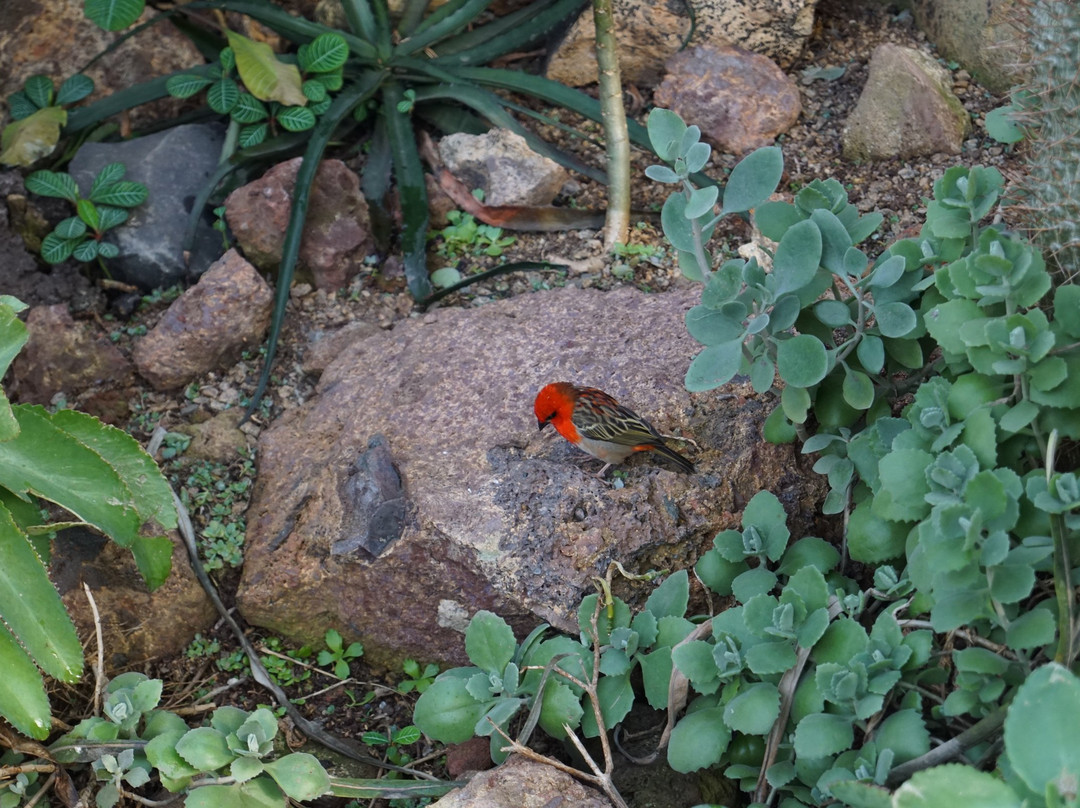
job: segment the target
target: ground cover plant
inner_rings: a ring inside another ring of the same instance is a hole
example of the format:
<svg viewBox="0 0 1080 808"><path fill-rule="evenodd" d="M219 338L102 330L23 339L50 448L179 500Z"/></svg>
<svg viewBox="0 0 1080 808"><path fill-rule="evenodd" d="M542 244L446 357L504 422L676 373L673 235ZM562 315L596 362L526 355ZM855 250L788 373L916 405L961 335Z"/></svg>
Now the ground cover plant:
<svg viewBox="0 0 1080 808"><path fill-rule="evenodd" d="M520 645L496 615L477 614L465 639L473 666L443 672L418 702L415 720L428 735L448 742L489 735L494 759L507 754L512 718L529 711L524 738L536 724L556 738L602 736L628 714L637 698L670 715L660 746L677 772L718 766L759 804L816 805L835 799L853 806L943 806L976 792L1001 805L1075 805L1080 772L1074 753L1080 681L1071 671L1080 652L1080 620L1074 584L1080 548L1080 485L1058 448L1080 437L1080 288L1052 284L1040 252L1026 238L987 221L1004 183L997 170L951 167L936 184L921 234L894 243L873 261L857 246L878 229L880 215L858 216L838 182L816 180L788 201L767 202L783 171L778 149L758 150L734 168L722 193L689 180L709 159L699 131L666 110L654 110L648 123L655 150L668 164L649 168L650 178L675 185L661 218L685 274L703 283L702 303L685 316L689 333L705 346L686 372L690 390L709 390L747 373L756 391L778 400L765 426L768 439L787 442L799 435L830 483L825 512L845 515L841 549L813 536L791 538L779 499L762 491L745 507L741 531L724 530L693 568L702 584L735 604L715 615L688 615L688 571L672 573L636 614L607 590L581 604L581 638L545 638L542 626ZM706 247L719 218L748 211L767 240L759 257L713 262Z"/></svg>

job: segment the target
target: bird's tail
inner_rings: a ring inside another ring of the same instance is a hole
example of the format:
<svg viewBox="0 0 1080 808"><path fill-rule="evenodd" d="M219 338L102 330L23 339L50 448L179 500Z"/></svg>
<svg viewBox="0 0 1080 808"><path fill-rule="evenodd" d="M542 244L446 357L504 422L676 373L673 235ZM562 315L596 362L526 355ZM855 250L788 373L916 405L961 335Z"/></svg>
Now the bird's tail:
<svg viewBox="0 0 1080 808"><path fill-rule="evenodd" d="M672 467L677 471L688 474L693 474L695 471L695 466L689 459L662 443L658 443L651 447L651 448Z"/></svg>

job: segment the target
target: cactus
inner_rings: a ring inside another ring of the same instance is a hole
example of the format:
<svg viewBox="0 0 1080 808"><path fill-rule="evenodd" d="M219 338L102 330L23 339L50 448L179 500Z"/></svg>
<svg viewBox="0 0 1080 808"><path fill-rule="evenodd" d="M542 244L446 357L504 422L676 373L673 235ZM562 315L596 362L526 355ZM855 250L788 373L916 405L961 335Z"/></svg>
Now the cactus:
<svg viewBox="0 0 1080 808"><path fill-rule="evenodd" d="M1080 195L1076 191L1080 177L1080 3L1057 0L1026 0L1020 5L1021 28L1027 40L1027 61L1029 66L1026 83L1013 91L1013 104L1021 110L1018 119L1026 128L1029 140L1026 174L1017 181L1018 205L1024 224L1042 246L1059 283L1069 282L1080 273Z"/></svg>

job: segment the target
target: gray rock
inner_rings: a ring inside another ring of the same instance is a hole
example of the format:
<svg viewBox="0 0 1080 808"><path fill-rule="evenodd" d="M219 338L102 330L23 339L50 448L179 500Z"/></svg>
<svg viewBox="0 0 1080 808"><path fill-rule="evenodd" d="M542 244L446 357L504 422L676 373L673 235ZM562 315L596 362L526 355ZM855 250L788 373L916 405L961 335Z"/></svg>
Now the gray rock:
<svg viewBox="0 0 1080 808"><path fill-rule="evenodd" d="M971 128L971 121L960 100L953 94L948 72L928 56L916 50L887 43L877 47L872 54L867 82L843 132L843 153L845 158L853 160L904 158L940 153L959 154L964 138Z"/></svg>
<svg viewBox="0 0 1080 808"><path fill-rule="evenodd" d="M508 205L549 205L568 178L567 172L554 161L531 150L522 136L505 129L494 129L482 135L459 133L444 136L439 143L439 154L447 169L471 189L483 189L484 203L491 206Z"/></svg>
<svg viewBox="0 0 1080 808"><path fill-rule="evenodd" d="M1024 4L1013 0L913 0L913 15L917 24L935 44L942 55L955 60L991 92L1003 93L1022 80L1021 55L1024 39L1013 22Z"/></svg>
<svg viewBox="0 0 1080 808"><path fill-rule="evenodd" d="M101 167L113 162L123 162L128 169L124 179L142 182L149 190L147 201L132 210L128 222L109 232L107 238L120 248L120 256L107 262L115 278L131 283L146 291L196 279L223 253L222 237L212 227L213 216L204 211L188 263L184 261L182 244L190 210L196 196L217 166L224 137L224 126L215 123L182 125L153 135L116 143L88 143L81 147L71 162L69 170L85 196Z"/></svg>
<svg viewBox="0 0 1080 808"><path fill-rule="evenodd" d="M319 641L329 627L365 644L365 660L397 669L403 657L465 662L461 629L479 608L502 614L521 637L541 621L576 632L576 607L614 558L633 569L690 567L720 529L736 526L741 507L761 488L773 490L790 509L794 531L807 530L821 486L792 447L762 444L759 429L769 407L741 386L737 397L691 396L682 385L687 362L701 348L687 335L682 318L701 292L695 287L657 295L624 287L610 292L570 288L525 295L475 308L439 310L373 334L358 331L325 368L313 399L279 417L259 438L257 483L249 506L245 563L236 600L245 620L302 642ZM593 477L601 465L536 423L531 404L542 385L558 379L602 387L665 432L692 435L702 448L681 447L699 466L695 475L675 474L641 456L628 460L624 488ZM386 456L375 458L368 441L384 435ZM643 585L621 596L638 603L651 589Z"/></svg>

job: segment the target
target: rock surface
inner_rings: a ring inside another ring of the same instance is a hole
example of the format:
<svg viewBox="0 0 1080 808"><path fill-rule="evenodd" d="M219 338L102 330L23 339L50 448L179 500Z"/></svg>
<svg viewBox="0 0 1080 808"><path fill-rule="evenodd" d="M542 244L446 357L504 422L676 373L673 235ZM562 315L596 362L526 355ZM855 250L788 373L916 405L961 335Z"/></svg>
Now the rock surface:
<svg viewBox="0 0 1080 808"><path fill-rule="evenodd" d="M991 92L1005 93L1022 79L1022 71L1019 67L1023 38L1014 23L1014 18L1021 13L1022 3L1015 0L913 0L912 9L917 24L935 44L943 56L957 61Z"/></svg>
<svg viewBox="0 0 1080 808"><path fill-rule="evenodd" d="M552 808L559 806L578 808L610 808L611 803L598 792L587 787L569 775L550 766L515 756L497 768L478 774L464 788L453 791L431 804L431 808Z"/></svg>
<svg viewBox="0 0 1080 808"><path fill-rule="evenodd" d="M323 373L314 399L282 416L259 438L257 483L249 509L245 565L236 600L246 621L305 642L319 639L331 627L364 644L366 661L396 667L405 656L464 663L461 631L474 612L483 607L502 615L522 635L542 620L573 631L578 602L613 558L640 569L689 567L718 530L734 525L743 504L765 486L787 503L796 523L806 529L816 498L791 448L762 445L757 433L767 410L759 400L701 395L693 401L682 385L686 364L699 347L686 333L681 320L700 292L694 288L657 295L624 288L607 293L569 288L517 297L472 309L440 310L347 343ZM592 476L599 466L558 437L538 433L531 403L541 385L560 379L601 386L666 432L692 434L703 450L686 449L701 470L691 478L658 468L637 457L628 462L626 487L617 488ZM368 444L378 435L384 443L376 453ZM400 475L401 493L391 484Z"/></svg>
<svg viewBox="0 0 1080 808"><path fill-rule="evenodd" d="M111 423L122 423L128 415L126 402L135 379L133 366L111 342L94 322L73 320L66 304L33 307L25 314L29 340L12 364L12 379L11 396L20 403L53 404L57 396L63 396L66 405L76 407Z"/></svg>
<svg viewBox="0 0 1080 808"><path fill-rule="evenodd" d="M121 161L127 169L124 179L143 183L148 189L147 201L132 210L126 223L108 232L106 239L120 247L120 255L107 262L113 276L147 291L193 280L203 273L223 252L222 238L212 227L212 218L204 212L188 257L184 256L184 240L194 199L216 168L224 136L224 127L218 124L186 124L143 137L114 143L88 143L81 147L71 162L69 171L78 183L83 194L88 194L94 178L104 165Z"/></svg>
<svg viewBox="0 0 1080 808"><path fill-rule="evenodd" d="M440 157L448 169L469 188L483 190L485 205L525 205L538 206L549 205L568 178L566 170L552 160L531 150L522 136L505 129L494 129L482 135L459 133L449 134L441 139L438 146Z"/></svg>
<svg viewBox="0 0 1080 808"><path fill-rule="evenodd" d="M657 3L650 0L615 0L614 6L621 78L625 83L653 87L660 82L665 61L680 49L691 29L691 21L681 0ZM571 86L581 86L598 82L595 43L595 25L591 6L585 8L550 58L545 72L547 77Z"/></svg>
<svg viewBox="0 0 1080 808"><path fill-rule="evenodd" d="M646 0L616 0L614 7L617 35L620 46L620 71L624 81L654 87L661 77L665 60L686 45L734 45L764 56L786 68L799 58L813 29L816 0L749 0L742 2L727 0L687 0L693 11L693 22L682 0L653 3ZM594 38L595 34L592 9L587 5L552 55L546 70L547 76L573 86L595 83L597 79Z"/></svg>
<svg viewBox="0 0 1080 808"><path fill-rule="evenodd" d="M868 79L855 109L848 119L843 136L843 155L852 160L903 158L940 153L959 154L965 137L971 127L970 117L952 91L949 74L930 57L916 50L887 43L877 47L871 57Z"/></svg>
<svg viewBox="0 0 1080 808"><path fill-rule="evenodd" d="M674 55L667 62L667 74L653 96L656 105L674 110L689 124L699 125L703 135L723 151L739 155L761 146L771 145L775 138L795 123L802 109L798 88L769 58L736 47L725 45L701 45Z"/></svg>
<svg viewBox="0 0 1080 808"><path fill-rule="evenodd" d="M133 358L138 372L159 391L181 387L200 375L236 361L243 350L259 345L269 325L272 306L272 291L260 275L234 251L230 250L202 276L199 282L175 300L155 327L134 347Z"/></svg>
<svg viewBox="0 0 1080 808"><path fill-rule="evenodd" d="M61 531L54 543L49 572L86 645L92 645L96 622L83 588L84 582L91 589L100 617L106 666L109 671L119 671L151 660L180 654L198 632L208 630L218 614L191 571L189 559L181 541L175 534L171 573L163 585L150 593L138 572L130 552L97 534L81 528Z"/></svg>
<svg viewBox="0 0 1080 808"><path fill-rule="evenodd" d="M359 271L374 248L368 207L362 193L358 176L340 160L332 159L321 162L311 189L309 205L297 265L298 277L312 280L316 288L333 291L343 288ZM303 159L298 157L273 167L260 178L232 192L226 200L227 221L247 259L260 269L271 271L279 267L298 172Z"/></svg>

